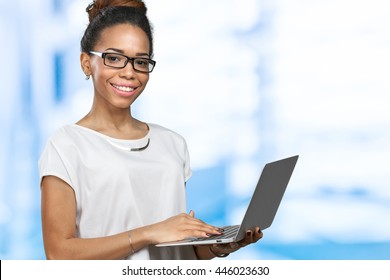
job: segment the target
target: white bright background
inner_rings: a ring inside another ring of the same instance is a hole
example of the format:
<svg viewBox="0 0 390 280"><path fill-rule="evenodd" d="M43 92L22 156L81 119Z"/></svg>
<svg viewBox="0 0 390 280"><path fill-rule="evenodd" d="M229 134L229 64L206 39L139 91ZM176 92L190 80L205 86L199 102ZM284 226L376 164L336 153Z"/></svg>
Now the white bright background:
<svg viewBox="0 0 390 280"><path fill-rule="evenodd" d="M219 225L239 222L264 162L298 154L300 158L273 226L265 231L263 240L232 255L231 259L390 259L390 164L390 113L388 109L390 88L390 4L384 0L277 1L265 0L186 0L146 0L150 19L154 23L156 69L151 75L149 86L133 109L140 119L169 127L186 137L190 150L194 175L188 184L188 208L205 221ZM87 22L85 8L90 1L63 0L11 1L0 0L0 50L3 58L0 68L0 259L44 259L40 223L40 198L37 162L47 137L62 125L75 122L89 110L92 98L92 81L85 81L79 66L79 42Z"/></svg>

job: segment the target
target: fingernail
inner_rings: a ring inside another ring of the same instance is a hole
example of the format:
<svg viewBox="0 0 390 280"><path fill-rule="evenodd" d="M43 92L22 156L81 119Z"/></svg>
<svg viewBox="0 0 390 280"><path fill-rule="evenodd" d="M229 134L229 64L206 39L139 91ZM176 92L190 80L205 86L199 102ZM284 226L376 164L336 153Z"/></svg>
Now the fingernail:
<svg viewBox="0 0 390 280"><path fill-rule="evenodd" d="M251 231L247 231L246 234L247 236L251 236Z"/></svg>

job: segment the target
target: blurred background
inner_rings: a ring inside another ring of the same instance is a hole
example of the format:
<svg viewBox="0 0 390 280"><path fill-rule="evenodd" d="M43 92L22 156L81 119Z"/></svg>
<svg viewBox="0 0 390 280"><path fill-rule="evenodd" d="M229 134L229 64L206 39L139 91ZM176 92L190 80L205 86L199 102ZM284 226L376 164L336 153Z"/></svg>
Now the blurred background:
<svg viewBox="0 0 390 280"><path fill-rule="evenodd" d="M231 255L230 259L390 259L390 3L385 0L272 0L164 0L146 0L149 18L154 23L156 68L145 91L134 106L135 115L143 121L160 124L179 132L187 139L194 175L188 183L188 209L194 210L197 216L212 224L221 225L240 222L261 170L266 162L298 154L300 158L272 227L264 231L264 238L258 243ZM44 259L40 217L40 195L37 162L48 137L62 125L76 122L89 111L93 95L92 82L85 80L79 64L79 42L87 24L85 9L91 0L0 0L0 52L2 59L0 73L0 259Z"/></svg>

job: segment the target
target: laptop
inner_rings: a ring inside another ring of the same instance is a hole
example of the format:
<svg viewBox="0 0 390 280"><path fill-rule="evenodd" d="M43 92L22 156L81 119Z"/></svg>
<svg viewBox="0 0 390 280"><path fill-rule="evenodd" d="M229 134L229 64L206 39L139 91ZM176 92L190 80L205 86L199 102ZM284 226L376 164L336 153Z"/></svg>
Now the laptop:
<svg viewBox="0 0 390 280"><path fill-rule="evenodd" d="M194 238L190 238L178 241L161 243L156 245L157 247L170 246L198 245L219 244L241 241L245 236L245 232L251 229L253 232L258 226L262 231L271 226L294 169L299 155L268 163L264 167L241 224L239 225L220 227L224 230L222 235L213 235L209 237Z"/></svg>

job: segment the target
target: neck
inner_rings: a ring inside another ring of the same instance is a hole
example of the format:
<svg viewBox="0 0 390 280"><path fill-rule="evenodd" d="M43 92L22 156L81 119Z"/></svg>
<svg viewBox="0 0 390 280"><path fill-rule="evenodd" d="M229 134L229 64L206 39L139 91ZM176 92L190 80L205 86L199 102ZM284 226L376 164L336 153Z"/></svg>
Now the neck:
<svg viewBox="0 0 390 280"><path fill-rule="evenodd" d="M110 108L98 106L94 104L91 109L91 111L86 116L97 125L102 126L106 128L118 128L125 127L130 125L134 122L134 118L132 116L131 111L131 107L127 108Z"/></svg>
<svg viewBox="0 0 390 280"><path fill-rule="evenodd" d="M89 128L115 138L126 139L136 139L144 137L148 131L148 125L132 117L131 112L131 108L115 108L103 106L97 106L94 104L91 109L89 113L76 124L78 124Z"/></svg>

